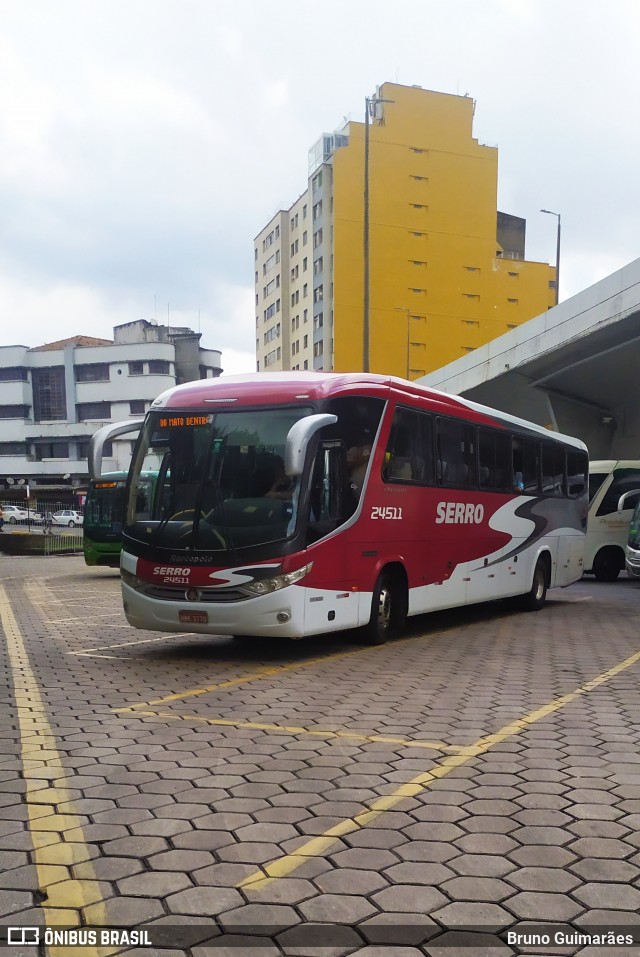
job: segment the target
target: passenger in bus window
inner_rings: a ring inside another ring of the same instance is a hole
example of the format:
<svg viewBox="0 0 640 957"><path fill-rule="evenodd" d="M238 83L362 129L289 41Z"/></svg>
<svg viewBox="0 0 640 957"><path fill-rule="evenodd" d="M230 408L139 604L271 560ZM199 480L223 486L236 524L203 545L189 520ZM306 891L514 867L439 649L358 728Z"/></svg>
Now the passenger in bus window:
<svg viewBox="0 0 640 957"><path fill-rule="evenodd" d="M514 473L514 480L513 485L514 491L519 492L524 492L524 485L522 472L518 471Z"/></svg>

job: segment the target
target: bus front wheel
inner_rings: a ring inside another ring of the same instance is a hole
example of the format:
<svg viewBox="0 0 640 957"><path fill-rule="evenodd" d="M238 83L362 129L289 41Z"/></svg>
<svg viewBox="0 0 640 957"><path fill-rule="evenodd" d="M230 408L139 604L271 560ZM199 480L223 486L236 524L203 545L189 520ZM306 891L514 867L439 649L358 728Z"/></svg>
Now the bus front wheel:
<svg viewBox="0 0 640 957"><path fill-rule="evenodd" d="M543 558L539 558L534 571L531 589L520 598L520 605L523 610L530 611L537 611L541 609L545 603L547 591L549 583L549 572L548 561Z"/></svg>
<svg viewBox="0 0 640 957"><path fill-rule="evenodd" d="M407 595L406 586L401 582L400 577L387 572L382 572L377 579L372 598L371 617L364 629L365 640L368 644L375 645L384 644L387 640L397 638L401 633L405 623L407 612Z"/></svg>
<svg viewBox="0 0 640 957"><path fill-rule="evenodd" d="M595 557L593 564L593 574L598 581L611 582L617 579L623 565L623 560L621 551L614 547L607 547L601 549Z"/></svg>

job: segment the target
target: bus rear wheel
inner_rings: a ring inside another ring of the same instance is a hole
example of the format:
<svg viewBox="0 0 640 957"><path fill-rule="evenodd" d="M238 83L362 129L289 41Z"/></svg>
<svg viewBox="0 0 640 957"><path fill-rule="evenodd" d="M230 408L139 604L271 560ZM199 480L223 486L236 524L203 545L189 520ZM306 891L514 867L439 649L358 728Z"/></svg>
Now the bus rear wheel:
<svg viewBox="0 0 640 957"><path fill-rule="evenodd" d="M614 547L607 547L601 549L597 554L593 562L593 574L598 581L610 582L616 580L623 565L623 559L621 551Z"/></svg>
<svg viewBox="0 0 640 957"><path fill-rule="evenodd" d="M366 642L371 645L383 645L387 640L397 638L403 630L407 613L407 594L405 585L401 582L399 576L395 576L388 572L382 572L377 579L372 598L371 617L364 629L364 634Z"/></svg>
<svg viewBox="0 0 640 957"><path fill-rule="evenodd" d="M520 598L520 606L523 610L530 611L539 611L545 603L549 582L549 569L547 560L543 558L539 558L534 571L532 585L530 590Z"/></svg>

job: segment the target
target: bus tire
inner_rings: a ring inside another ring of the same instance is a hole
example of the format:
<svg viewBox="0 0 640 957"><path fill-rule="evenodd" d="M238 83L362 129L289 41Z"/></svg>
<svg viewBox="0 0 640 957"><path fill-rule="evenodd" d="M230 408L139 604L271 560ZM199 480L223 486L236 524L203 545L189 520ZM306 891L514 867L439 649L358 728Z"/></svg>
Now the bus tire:
<svg viewBox="0 0 640 957"><path fill-rule="evenodd" d="M532 583L530 590L520 598L520 607L526 611L539 611L545 603L549 582L549 565L547 559L540 557L535 567Z"/></svg>
<svg viewBox="0 0 640 957"><path fill-rule="evenodd" d="M371 616L368 623L364 628L364 635L366 643L372 645L383 645L387 640L397 638L403 630L407 613L407 594L406 585L401 581L400 576L392 574L388 571L383 571L378 577L373 593L372 600Z"/></svg>
<svg viewBox="0 0 640 957"><path fill-rule="evenodd" d="M598 581L609 582L616 580L622 567L622 552L617 548L613 546L608 546L600 550L595 557L593 564L593 574Z"/></svg>

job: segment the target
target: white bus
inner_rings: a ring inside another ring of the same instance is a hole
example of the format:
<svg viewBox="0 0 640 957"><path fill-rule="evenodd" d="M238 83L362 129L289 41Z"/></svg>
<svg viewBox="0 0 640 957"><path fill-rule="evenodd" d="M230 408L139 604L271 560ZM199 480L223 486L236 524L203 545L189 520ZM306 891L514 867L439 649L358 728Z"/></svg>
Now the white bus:
<svg viewBox="0 0 640 957"><path fill-rule="evenodd" d="M297 638L363 626L372 644L400 633L408 615L517 595L526 609L542 608L548 587L564 586L581 578L588 507L588 455L583 442L454 396L381 375L296 372L264 373L188 383L169 390L154 401L141 430L128 479L129 494L121 558L123 602L127 619L134 627L164 631ZM139 482L150 469L157 477L152 500L140 501Z"/></svg>
<svg viewBox="0 0 640 957"><path fill-rule="evenodd" d="M625 567L625 551L631 518L638 498L631 496L626 497L620 512L617 507L621 496L640 487L640 460L602 460L590 462L589 471L589 511L584 560L586 573L592 573L599 581L614 581Z"/></svg>

